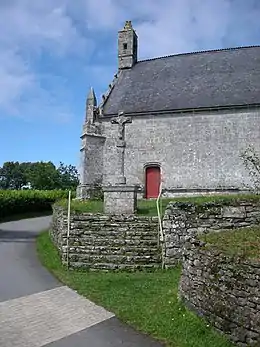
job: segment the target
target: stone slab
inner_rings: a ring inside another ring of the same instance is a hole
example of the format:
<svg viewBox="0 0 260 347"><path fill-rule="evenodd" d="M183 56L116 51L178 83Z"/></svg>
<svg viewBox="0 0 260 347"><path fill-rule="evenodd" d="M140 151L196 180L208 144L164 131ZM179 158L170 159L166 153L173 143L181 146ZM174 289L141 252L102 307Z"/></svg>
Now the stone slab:
<svg viewBox="0 0 260 347"><path fill-rule="evenodd" d="M232 206L223 206L222 209L222 217L227 218L243 218L247 215L246 214L245 206L236 206L238 207Z"/></svg>
<svg viewBox="0 0 260 347"><path fill-rule="evenodd" d="M0 346L7 347L40 347L63 338L92 326L114 316L114 314L109 312L86 299L80 296L75 292L66 286L27 296L3 302L0 303Z"/></svg>

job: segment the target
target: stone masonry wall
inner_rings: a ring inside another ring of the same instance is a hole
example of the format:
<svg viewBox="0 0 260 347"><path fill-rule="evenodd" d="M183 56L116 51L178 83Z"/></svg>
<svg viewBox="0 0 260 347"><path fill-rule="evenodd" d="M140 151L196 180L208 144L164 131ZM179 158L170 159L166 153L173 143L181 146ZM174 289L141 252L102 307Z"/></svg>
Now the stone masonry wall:
<svg viewBox="0 0 260 347"><path fill-rule="evenodd" d="M145 217L132 215L118 216L86 213L84 214L71 214L69 245L69 265L73 268L102 269L106 270L129 269L129 270L161 267L161 249L158 245L158 222L157 217ZM50 234L53 241L59 250L63 263L66 263L67 255L67 216L65 211L59 207L55 207L53 211L53 220Z"/></svg>
<svg viewBox="0 0 260 347"><path fill-rule="evenodd" d="M131 124L127 124L125 132L126 141L125 164L125 176L129 185L137 184L144 189L145 185L145 166L151 164L160 164L163 177L163 189L171 191L178 189L194 190L199 189L245 189L245 185L251 183L240 156L242 152L251 144L256 150L260 152L260 114L258 109L246 111L223 111L208 113L194 113L141 116L134 116ZM104 150L104 184L113 184L119 167L117 160L116 147L117 126L112 124L108 121L103 121L104 135L106 139Z"/></svg>
<svg viewBox="0 0 260 347"><path fill-rule="evenodd" d="M196 240L187 243L184 251L183 270L179 290L180 296L190 308L206 318L209 322L219 330L225 333L231 341L242 347L256 347L260 346L260 261L247 261L226 256L217 251L206 247L205 243Z"/></svg>
<svg viewBox="0 0 260 347"><path fill-rule="evenodd" d="M165 212L163 223L164 242L163 247L163 259L166 267L170 267L175 265L182 260L182 253L185 242L199 234L206 233L223 229L228 229L251 226L260 223L260 207L259 202L249 201L227 202L219 202L207 203L198 205L194 204L173 202L169 204Z"/></svg>
<svg viewBox="0 0 260 347"><path fill-rule="evenodd" d="M103 149L105 141L105 138L99 135L91 134L85 134L82 141L81 158L81 167L82 165L81 172L81 184L85 184L92 185L97 183L101 184L103 179Z"/></svg>

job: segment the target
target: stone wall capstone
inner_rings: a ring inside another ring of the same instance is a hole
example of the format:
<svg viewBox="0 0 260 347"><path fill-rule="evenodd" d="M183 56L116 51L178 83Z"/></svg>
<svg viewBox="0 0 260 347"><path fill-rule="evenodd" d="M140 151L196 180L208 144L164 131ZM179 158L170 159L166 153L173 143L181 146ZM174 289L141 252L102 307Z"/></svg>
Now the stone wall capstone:
<svg viewBox="0 0 260 347"><path fill-rule="evenodd" d="M182 255L185 242L199 234L206 234L210 232L228 229L238 228L256 225L260 223L260 206L258 201L234 201L230 201L205 203L203 204L196 204L180 202L173 202L168 205L164 215L163 224L164 241L163 248L163 258L165 266L168 267L175 266L177 263L182 261Z"/></svg>
<svg viewBox="0 0 260 347"><path fill-rule="evenodd" d="M244 260L225 255L215 249L207 248L204 242L197 240L192 240L185 245L184 252L182 275L179 288L179 292L180 296L188 306L204 317L216 328L227 335L228 338L237 345L243 347L249 346L254 347L260 346L260 261Z"/></svg>
<svg viewBox="0 0 260 347"><path fill-rule="evenodd" d="M149 217L133 215L108 215L85 213L71 213L69 244L69 267L76 268L114 270L127 269L131 270L140 269L149 269L161 267L161 248L158 242L158 221L157 217ZM66 212L62 207L54 206L53 211L53 220L50 235L54 243L59 250L62 261L65 265L67 257L67 217Z"/></svg>

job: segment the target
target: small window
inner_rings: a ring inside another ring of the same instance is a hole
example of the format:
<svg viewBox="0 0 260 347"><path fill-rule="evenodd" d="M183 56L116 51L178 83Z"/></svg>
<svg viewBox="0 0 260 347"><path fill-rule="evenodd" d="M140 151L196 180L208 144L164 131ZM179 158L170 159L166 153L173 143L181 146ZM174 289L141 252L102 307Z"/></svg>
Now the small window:
<svg viewBox="0 0 260 347"><path fill-rule="evenodd" d="M123 45L123 49L126 50L127 48L127 43L124 43Z"/></svg>

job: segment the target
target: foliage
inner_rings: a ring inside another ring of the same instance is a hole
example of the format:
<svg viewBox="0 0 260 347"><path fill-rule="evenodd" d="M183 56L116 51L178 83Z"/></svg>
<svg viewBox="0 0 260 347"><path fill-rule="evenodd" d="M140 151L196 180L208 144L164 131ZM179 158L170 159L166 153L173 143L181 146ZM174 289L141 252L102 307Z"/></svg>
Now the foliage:
<svg viewBox="0 0 260 347"><path fill-rule="evenodd" d="M74 166L61 163L57 169L52 162L25 162L21 163L17 162L5 162L0 170L0 189L13 189L17 190L22 189L47 190L61 189L64 190L68 189L75 190L79 183L77 170Z"/></svg>
<svg viewBox="0 0 260 347"><path fill-rule="evenodd" d="M79 184L78 173L76 167L71 165L65 165L64 163L60 162L60 164L57 170L59 183L58 184L61 189L75 189Z"/></svg>
<svg viewBox="0 0 260 347"><path fill-rule="evenodd" d="M2 168L0 168L0 188L5 189L21 189L26 183L26 179L25 175L24 166L19 166L21 165L17 162L5 162Z"/></svg>
<svg viewBox="0 0 260 347"><path fill-rule="evenodd" d="M253 184L253 188L258 192L260 191L260 160L259 156L255 150L252 146L249 146L241 155L244 165L248 172L250 177Z"/></svg>
<svg viewBox="0 0 260 347"><path fill-rule="evenodd" d="M58 185L59 179L59 175L54 164L50 162L45 163L43 162L39 162L37 163L31 163L28 167L27 175L27 179L30 184L32 189L43 190L51 190L56 188L60 188L59 183Z"/></svg>
<svg viewBox="0 0 260 347"><path fill-rule="evenodd" d="M220 232L216 233L210 233L199 237L201 240L207 243L206 247L216 249L230 256L233 256L245 259L256 259L260 260L260 227L249 227L245 228L241 228L232 230L224 230Z"/></svg>
<svg viewBox="0 0 260 347"><path fill-rule="evenodd" d="M68 192L60 190L45 191L29 190L0 190L0 219L10 215L32 212L39 212L44 211L51 210L52 204L58 200L64 198L68 196Z"/></svg>
<svg viewBox="0 0 260 347"><path fill-rule="evenodd" d="M47 232L43 232L37 239L37 248L39 256L43 264L63 283L71 287L79 293L112 312L123 321L148 334L167 343L168 347L230 347L233 345L220 335L203 320L188 310L178 299L178 287L180 276L180 268L168 270L161 270L149 273L144 271L132 273L120 272L115 273L95 272L88 272L73 270L66 270L61 264L57 249L53 245Z"/></svg>

